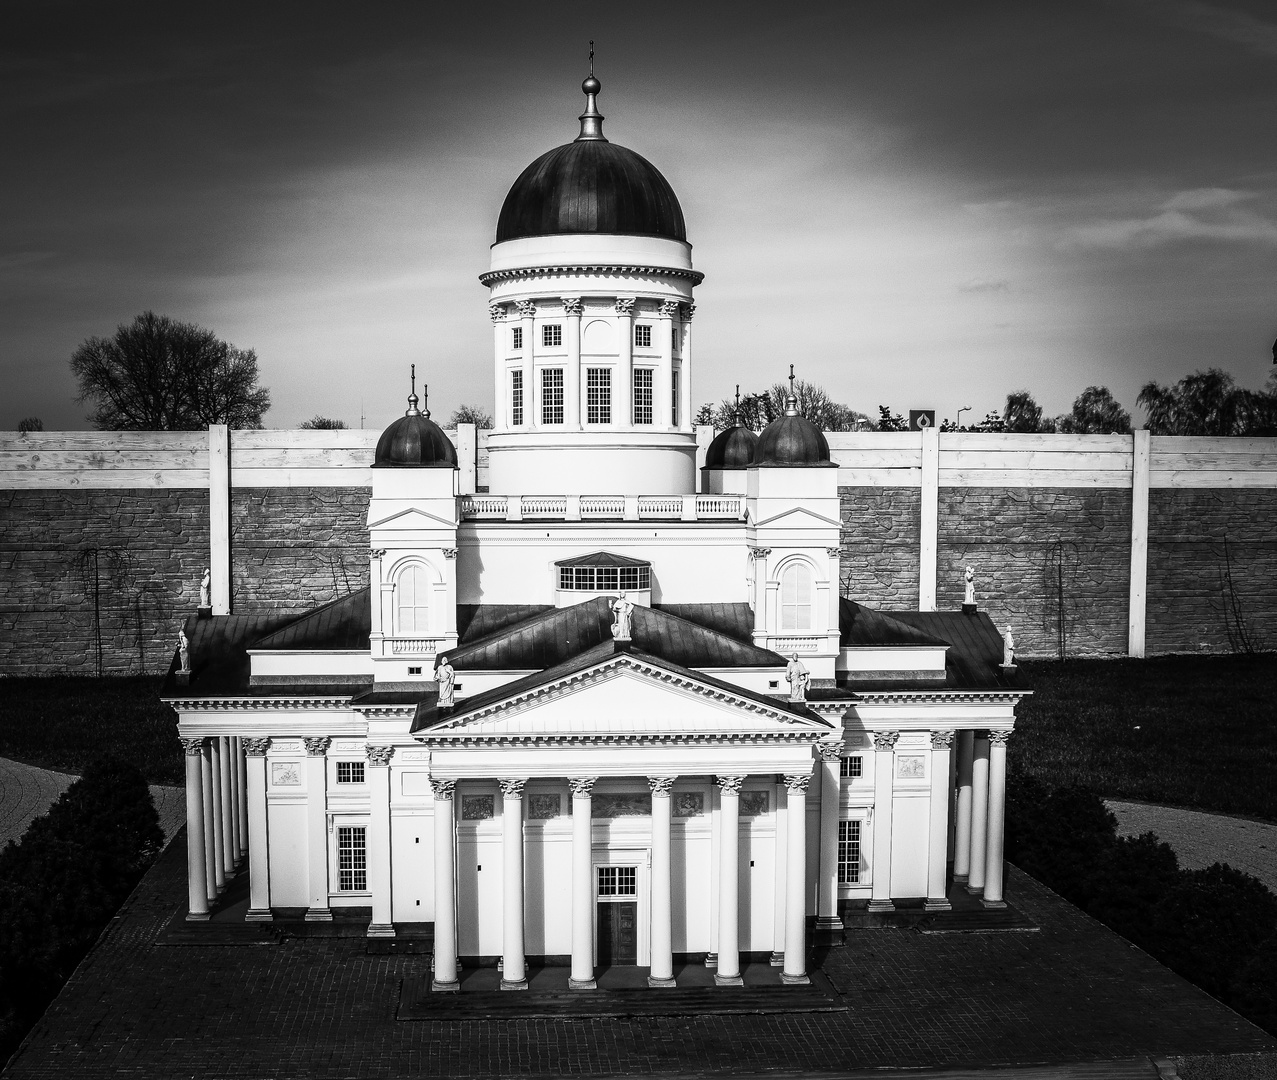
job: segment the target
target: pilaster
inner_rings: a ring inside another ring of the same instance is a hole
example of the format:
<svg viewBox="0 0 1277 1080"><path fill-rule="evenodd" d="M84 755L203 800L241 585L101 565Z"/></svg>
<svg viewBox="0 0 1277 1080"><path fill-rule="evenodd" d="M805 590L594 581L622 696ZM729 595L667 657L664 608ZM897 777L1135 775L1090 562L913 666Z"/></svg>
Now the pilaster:
<svg viewBox="0 0 1277 1080"><path fill-rule="evenodd" d="M327 772L326 752L332 740L328 737L308 737L303 740L307 755L306 763L307 783L307 832L308 908L305 915L306 921L332 921L332 914L329 906L328 825L326 798Z"/></svg>

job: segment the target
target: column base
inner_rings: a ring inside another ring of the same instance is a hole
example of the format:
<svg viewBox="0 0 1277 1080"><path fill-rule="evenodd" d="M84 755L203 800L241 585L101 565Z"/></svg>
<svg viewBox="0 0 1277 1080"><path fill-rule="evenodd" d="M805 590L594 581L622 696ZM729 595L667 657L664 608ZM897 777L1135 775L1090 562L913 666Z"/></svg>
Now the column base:
<svg viewBox="0 0 1277 1080"><path fill-rule="evenodd" d="M952 910L952 905L946 898L928 898L924 904L924 911L929 912L939 912Z"/></svg>
<svg viewBox="0 0 1277 1080"><path fill-rule="evenodd" d="M190 912L185 917L185 921L199 922L202 921L208 921L211 916L211 912L204 912L200 913Z"/></svg>
<svg viewBox="0 0 1277 1080"><path fill-rule="evenodd" d="M717 973L716 971L714 977L715 985L720 987L725 986L744 986L743 978L739 975L731 976L724 976Z"/></svg>
<svg viewBox="0 0 1277 1080"><path fill-rule="evenodd" d="M837 916L819 916L816 921L815 928L818 931L829 931L840 932L845 928L842 919Z"/></svg>
<svg viewBox="0 0 1277 1080"><path fill-rule="evenodd" d="M958 874L956 873L952 875L953 884L958 885L964 885L968 880L969 874Z"/></svg>
<svg viewBox="0 0 1277 1080"><path fill-rule="evenodd" d="M784 963L784 955L783 951L777 952L775 951L771 953L769 960L769 966L774 967L783 967Z"/></svg>
<svg viewBox="0 0 1277 1080"><path fill-rule="evenodd" d="M718 963L718 954L715 952L707 952L704 965L707 969L716 970Z"/></svg>
<svg viewBox="0 0 1277 1080"><path fill-rule="evenodd" d="M867 907L868 913L890 913L896 910L893 902L889 899L871 899Z"/></svg>
<svg viewBox="0 0 1277 1080"><path fill-rule="evenodd" d="M452 993L459 993L459 981L445 982L431 981L431 992Z"/></svg>
<svg viewBox="0 0 1277 1080"><path fill-rule="evenodd" d="M596 980L592 977L584 980L580 980L569 977L569 989L574 990L593 990L597 988Z"/></svg>
<svg viewBox="0 0 1277 1080"><path fill-rule="evenodd" d="M981 900L982 906L986 909L1004 909L1008 906L1006 902L1002 900L991 900L982 898Z"/></svg>
<svg viewBox="0 0 1277 1080"><path fill-rule="evenodd" d="M975 885L967 884L965 887L966 891L969 895L980 896L983 892L983 885Z"/></svg>
<svg viewBox="0 0 1277 1080"><path fill-rule="evenodd" d="M503 978L500 983L500 990L505 991L526 991L528 988L528 983L526 979L515 981L508 981Z"/></svg>
<svg viewBox="0 0 1277 1080"><path fill-rule="evenodd" d="M307 910L304 917L304 921L311 922L330 922L333 918L331 910L327 908L312 908Z"/></svg>
<svg viewBox="0 0 1277 1080"><path fill-rule="evenodd" d="M382 924L370 923L365 936L372 938L393 938L397 935L392 924Z"/></svg>
<svg viewBox="0 0 1277 1080"><path fill-rule="evenodd" d="M266 922L273 921L273 913L271 909L250 909L245 913L245 921L260 922Z"/></svg>
<svg viewBox="0 0 1277 1080"><path fill-rule="evenodd" d="M651 988L677 988L676 980L672 977L666 978L657 977L649 975L647 978L647 985Z"/></svg>
<svg viewBox="0 0 1277 1080"><path fill-rule="evenodd" d="M784 972L782 972L780 977L783 985L810 985L811 981L809 977L806 973L795 975Z"/></svg>

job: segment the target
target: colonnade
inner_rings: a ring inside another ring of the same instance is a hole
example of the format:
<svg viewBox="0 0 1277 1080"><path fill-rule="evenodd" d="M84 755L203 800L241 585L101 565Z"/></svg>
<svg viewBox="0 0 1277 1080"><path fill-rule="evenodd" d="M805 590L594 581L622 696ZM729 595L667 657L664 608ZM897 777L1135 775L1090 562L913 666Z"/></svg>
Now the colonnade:
<svg viewBox="0 0 1277 1080"><path fill-rule="evenodd" d="M594 930L596 911L592 825L592 793L597 777L570 777L572 797L571 908L571 989L595 989ZM458 991L454 779L432 779L434 799L435 927L433 990ZM652 800L650 903L650 987L674 987L672 940L672 775L647 778ZM503 990L527 989L527 964L524 949L524 778L500 779L503 802ZM739 937L739 795L745 776L735 774L716 777L720 792L718 826L719 867L717 965L715 980L718 985L741 985ZM784 776L788 795L784 940L782 981L793 984L806 984L806 796L810 774Z"/></svg>
<svg viewBox="0 0 1277 1080"><path fill-rule="evenodd" d="M185 754L188 866L188 921L203 921L209 919L211 906L237 871L249 849L248 786L244 740L237 736L182 739Z"/></svg>
<svg viewBox="0 0 1277 1080"><path fill-rule="evenodd" d="M954 852L953 875L955 883L965 884L968 894L979 895L986 908L1003 908L1003 872L1005 829L1006 747L1010 730L968 731L958 732L958 749L954 806Z"/></svg>

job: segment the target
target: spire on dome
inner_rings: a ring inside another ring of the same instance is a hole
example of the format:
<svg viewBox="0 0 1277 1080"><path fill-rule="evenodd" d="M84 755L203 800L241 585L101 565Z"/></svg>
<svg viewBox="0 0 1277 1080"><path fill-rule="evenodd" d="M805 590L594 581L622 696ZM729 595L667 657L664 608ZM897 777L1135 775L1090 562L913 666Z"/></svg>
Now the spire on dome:
<svg viewBox="0 0 1277 1080"><path fill-rule="evenodd" d="M407 416L418 416L423 415L418 408L418 398L415 391L415 364L412 364L410 368L411 387L410 394L408 398L408 408L405 414ZM427 411L424 415L428 418L429 414Z"/></svg>
<svg viewBox="0 0 1277 1080"><path fill-rule="evenodd" d="M593 68L594 54L594 41L591 39L589 59L590 69L589 74L582 84L582 90L587 98L586 111L580 116L581 130L576 142L589 141L608 141L602 133L602 123L604 116L597 111L596 96L601 92L601 84L594 74Z"/></svg>
<svg viewBox="0 0 1277 1080"><path fill-rule="evenodd" d="M795 388L795 382L794 365L791 364L788 379L790 385L789 392L785 404L785 415L790 416L794 416L798 415L798 403Z"/></svg>

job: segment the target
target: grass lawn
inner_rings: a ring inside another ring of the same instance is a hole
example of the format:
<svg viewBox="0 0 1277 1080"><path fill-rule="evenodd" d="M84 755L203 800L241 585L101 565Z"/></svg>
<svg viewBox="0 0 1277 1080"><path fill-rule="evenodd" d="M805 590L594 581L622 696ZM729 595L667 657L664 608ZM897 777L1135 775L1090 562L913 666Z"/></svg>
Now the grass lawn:
<svg viewBox="0 0 1277 1080"><path fill-rule="evenodd" d="M1022 663L1023 674L1035 693L1018 707L1016 733L1009 744L1009 771L1055 784L1080 781L1106 796L1236 814L1277 821L1277 653L1254 656L1181 656L1146 659L1046 661Z"/></svg>
<svg viewBox="0 0 1277 1080"><path fill-rule="evenodd" d="M79 774L91 760L113 755L134 764L150 783L184 784L184 765L175 712L158 700L161 677L68 677L0 678L0 756L47 768Z"/></svg>

